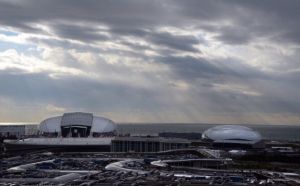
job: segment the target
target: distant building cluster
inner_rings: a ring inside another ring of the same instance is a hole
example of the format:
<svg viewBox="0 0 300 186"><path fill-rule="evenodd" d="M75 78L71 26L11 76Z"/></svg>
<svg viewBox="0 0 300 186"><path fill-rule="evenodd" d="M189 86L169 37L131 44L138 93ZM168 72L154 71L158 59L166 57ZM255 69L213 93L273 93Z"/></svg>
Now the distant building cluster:
<svg viewBox="0 0 300 186"><path fill-rule="evenodd" d="M38 125L12 125L0 126L1 135L4 137L13 136L16 138L28 138L17 141L10 141L6 142L6 148L9 150L18 150L22 149L30 150L36 148L70 148L68 147L83 149L96 149L100 150L100 145L103 150L111 149L109 150L113 152L154 152L171 150L176 149L182 149L190 147L193 140L173 137L144 137L140 136L134 137L129 135L125 136L119 136L116 134L117 126L114 122L107 118L95 116L90 113L75 112L71 113L65 113L61 116L51 117L44 120ZM264 144L261 135L257 132L247 127L235 125L223 125L221 126L213 127L203 132L201 143L216 148L221 148L248 149L263 148Z"/></svg>

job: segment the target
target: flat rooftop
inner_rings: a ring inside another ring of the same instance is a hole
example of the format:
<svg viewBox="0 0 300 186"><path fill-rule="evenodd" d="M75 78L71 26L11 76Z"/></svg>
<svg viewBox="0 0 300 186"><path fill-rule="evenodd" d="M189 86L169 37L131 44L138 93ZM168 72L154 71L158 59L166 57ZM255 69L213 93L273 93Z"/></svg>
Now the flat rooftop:
<svg viewBox="0 0 300 186"><path fill-rule="evenodd" d="M111 140L114 141L136 141L151 142L155 142L172 143L191 143L190 141L186 139L176 138L171 138L155 137L139 137L131 136L129 137L116 137Z"/></svg>

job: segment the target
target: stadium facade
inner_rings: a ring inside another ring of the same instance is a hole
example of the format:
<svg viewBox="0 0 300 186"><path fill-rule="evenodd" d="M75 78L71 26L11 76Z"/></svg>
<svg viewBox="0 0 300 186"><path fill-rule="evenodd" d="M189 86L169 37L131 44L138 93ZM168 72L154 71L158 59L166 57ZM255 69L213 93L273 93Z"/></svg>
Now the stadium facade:
<svg viewBox="0 0 300 186"><path fill-rule="evenodd" d="M114 122L106 118L102 117L95 116L90 113L75 112L73 113L66 113L61 116L53 117L47 119L41 122L39 126L39 131L42 135L46 135L58 137L88 137L111 136L116 130L116 126Z"/></svg>

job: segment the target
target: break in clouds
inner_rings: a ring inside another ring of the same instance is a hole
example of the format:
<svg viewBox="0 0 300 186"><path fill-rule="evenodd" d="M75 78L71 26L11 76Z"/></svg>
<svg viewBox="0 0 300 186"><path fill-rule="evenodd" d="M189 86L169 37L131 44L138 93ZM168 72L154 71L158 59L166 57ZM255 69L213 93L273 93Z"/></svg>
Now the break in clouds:
<svg viewBox="0 0 300 186"><path fill-rule="evenodd" d="M98 0L81 1L73 0L0 0L0 117L2 122L39 121L46 117L72 111L92 112L112 119L119 122L193 122L216 123L300 124L300 23L300 2L296 0L237 1L233 0L226 1L170 0L126 0L122 1Z"/></svg>

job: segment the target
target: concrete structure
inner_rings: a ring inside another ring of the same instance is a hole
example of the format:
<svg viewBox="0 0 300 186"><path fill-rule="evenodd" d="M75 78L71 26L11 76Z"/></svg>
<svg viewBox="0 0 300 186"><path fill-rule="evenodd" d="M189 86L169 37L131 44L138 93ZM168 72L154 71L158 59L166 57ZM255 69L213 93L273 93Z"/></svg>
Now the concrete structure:
<svg viewBox="0 0 300 186"><path fill-rule="evenodd" d="M257 132L249 128L244 126L234 125L223 125L219 126L213 127L207 130L202 134L202 138L203 140L211 142L211 143L213 147L222 148L236 149L253 148L263 148L264 146L261 135Z"/></svg>
<svg viewBox="0 0 300 186"><path fill-rule="evenodd" d="M150 137L116 137L116 138L112 140L111 149L111 151L116 152L152 152L165 151L175 149L181 149L186 148L190 145L190 141L184 139L170 138Z"/></svg>

